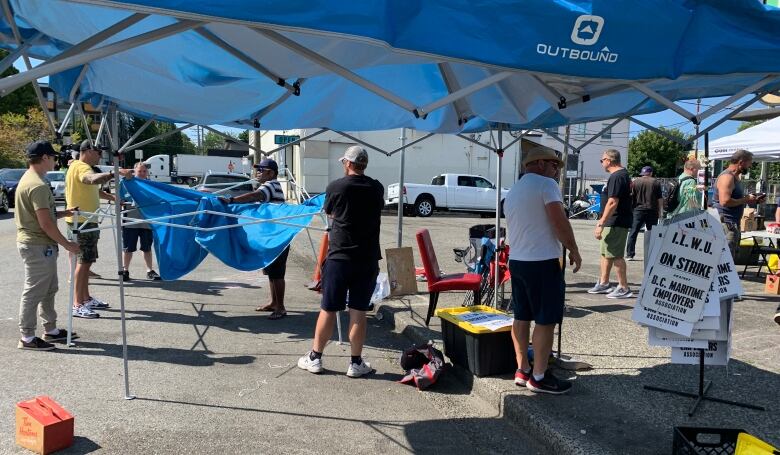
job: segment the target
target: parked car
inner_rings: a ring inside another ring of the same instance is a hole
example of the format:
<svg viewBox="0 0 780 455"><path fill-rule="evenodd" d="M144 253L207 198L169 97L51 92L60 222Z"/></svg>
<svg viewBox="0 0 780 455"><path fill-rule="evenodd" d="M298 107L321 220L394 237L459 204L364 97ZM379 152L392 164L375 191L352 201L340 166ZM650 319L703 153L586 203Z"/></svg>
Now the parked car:
<svg viewBox="0 0 780 455"><path fill-rule="evenodd" d="M4 181L7 191L8 205L12 208L14 207L14 203L15 191L20 179L26 171L26 169L0 169L0 178Z"/></svg>
<svg viewBox="0 0 780 455"><path fill-rule="evenodd" d="M8 195L8 191L4 182L0 177L0 214L4 214L8 212L10 204Z"/></svg>
<svg viewBox="0 0 780 455"><path fill-rule="evenodd" d="M398 206L400 192L406 212L416 216L427 217L432 215L435 210L463 211L470 212L495 213L496 203L496 187L492 182L481 176L462 174L442 174L433 178L430 185L422 184L405 183L401 192L398 183L388 185L388 196L385 202L386 206ZM503 202L509 190L502 188L501 193L501 205L503 213Z"/></svg>
<svg viewBox="0 0 780 455"><path fill-rule="evenodd" d="M46 173L46 179L49 183L52 189L53 194L56 201L65 201L65 171L51 171Z"/></svg>
<svg viewBox="0 0 780 455"><path fill-rule="evenodd" d="M252 192L258 187L258 182L246 175L233 173L210 173L203 176L199 184L193 187L193 189L204 192L211 193L219 192L219 195L227 197L233 197ZM242 182L247 183L233 187ZM231 188L224 191L219 191L227 188Z"/></svg>

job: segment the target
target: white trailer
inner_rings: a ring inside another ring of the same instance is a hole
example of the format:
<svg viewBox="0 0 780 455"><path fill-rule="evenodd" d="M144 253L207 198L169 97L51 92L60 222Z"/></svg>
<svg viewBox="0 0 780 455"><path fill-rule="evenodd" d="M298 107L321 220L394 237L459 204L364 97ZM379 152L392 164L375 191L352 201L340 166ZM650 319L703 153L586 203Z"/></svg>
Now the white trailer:
<svg viewBox="0 0 780 455"><path fill-rule="evenodd" d="M231 157L181 154L169 156L169 155L153 155L144 162L149 170L149 178L154 181L165 182L171 182L180 184L194 182L206 174L213 172L225 173L230 172L241 174L250 174L251 168L248 162L241 158Z"/></svg>

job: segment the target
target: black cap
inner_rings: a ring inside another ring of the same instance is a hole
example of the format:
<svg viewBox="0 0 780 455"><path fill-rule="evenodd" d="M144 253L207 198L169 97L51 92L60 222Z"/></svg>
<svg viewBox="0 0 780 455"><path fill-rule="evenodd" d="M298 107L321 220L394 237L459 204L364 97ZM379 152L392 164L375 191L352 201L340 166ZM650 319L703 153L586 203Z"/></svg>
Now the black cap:
<svg viewBox="0 0 780 455"><path fill-rule="evenodd" d="M45 155L53 156L57 156L58 154L53 147L50 142L41 140L32 143L28 146L26 150L26 154L28 158L41 157Z"/></svg>
<svg viewBox="0 0 780 455"><path fill-rule="evenodd" d="M278 164L274 160L265 158L258 163L254 165L254 168L259 169L271 169L275 172L278 173Z"/></svg>
<svg viewBox="0 0 780 455"><path fill-rule="evenodd" d="M79 151L82 152L89 150L96 150L91 140L87 139L83 141L82 141L79 148Z"/></svg>

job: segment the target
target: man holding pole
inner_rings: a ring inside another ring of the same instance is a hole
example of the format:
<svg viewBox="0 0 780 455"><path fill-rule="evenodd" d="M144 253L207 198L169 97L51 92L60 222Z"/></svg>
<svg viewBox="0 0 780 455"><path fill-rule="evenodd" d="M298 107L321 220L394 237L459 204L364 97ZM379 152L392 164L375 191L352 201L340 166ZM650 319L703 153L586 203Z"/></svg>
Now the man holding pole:
<svg viewBox="0 0 780 455"><path fill-rule="evenodd" d="M363 174L368 164L368 153L361 146L351 146L340 160L344 167L345 177L332 182L327 186L324 210L331 221L328 255L323 268L322 285L323 296L311 351L298 360L298 367L313 373L320 373L322 369L322 354L327 343L330 339L339 313L348 306L350 315L349 334L351 358L346 375L353 378L368 374L373 371L369 363L362 360L362 350L366 335L366 312L369 308L379 269L378 262L381 258L379 238L384 189L380 182Z"/></svg>

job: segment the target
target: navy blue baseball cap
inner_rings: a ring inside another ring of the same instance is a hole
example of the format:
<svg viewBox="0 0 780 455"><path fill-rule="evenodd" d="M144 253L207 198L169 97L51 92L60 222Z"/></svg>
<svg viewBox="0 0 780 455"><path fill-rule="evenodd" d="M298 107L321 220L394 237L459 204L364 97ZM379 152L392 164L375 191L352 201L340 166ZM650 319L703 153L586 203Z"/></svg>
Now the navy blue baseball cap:
<svg viewBox="0 0 780 455"><path fill-rule="evenodd" d="M278 173L278 164L273 159L269 159L267 158L262 160L258 163L254 165L255 170L256 169L271 169L275 172Z"/></svg>
<svg viewBox="0 0 780 455"><path fill-rule="evenodd" d="M51 144L50 142L41 140L32 143L28 146L26 150L26 154L28 158L41 157L45 155L53 156L57 156L58 154Z"/></svg>

